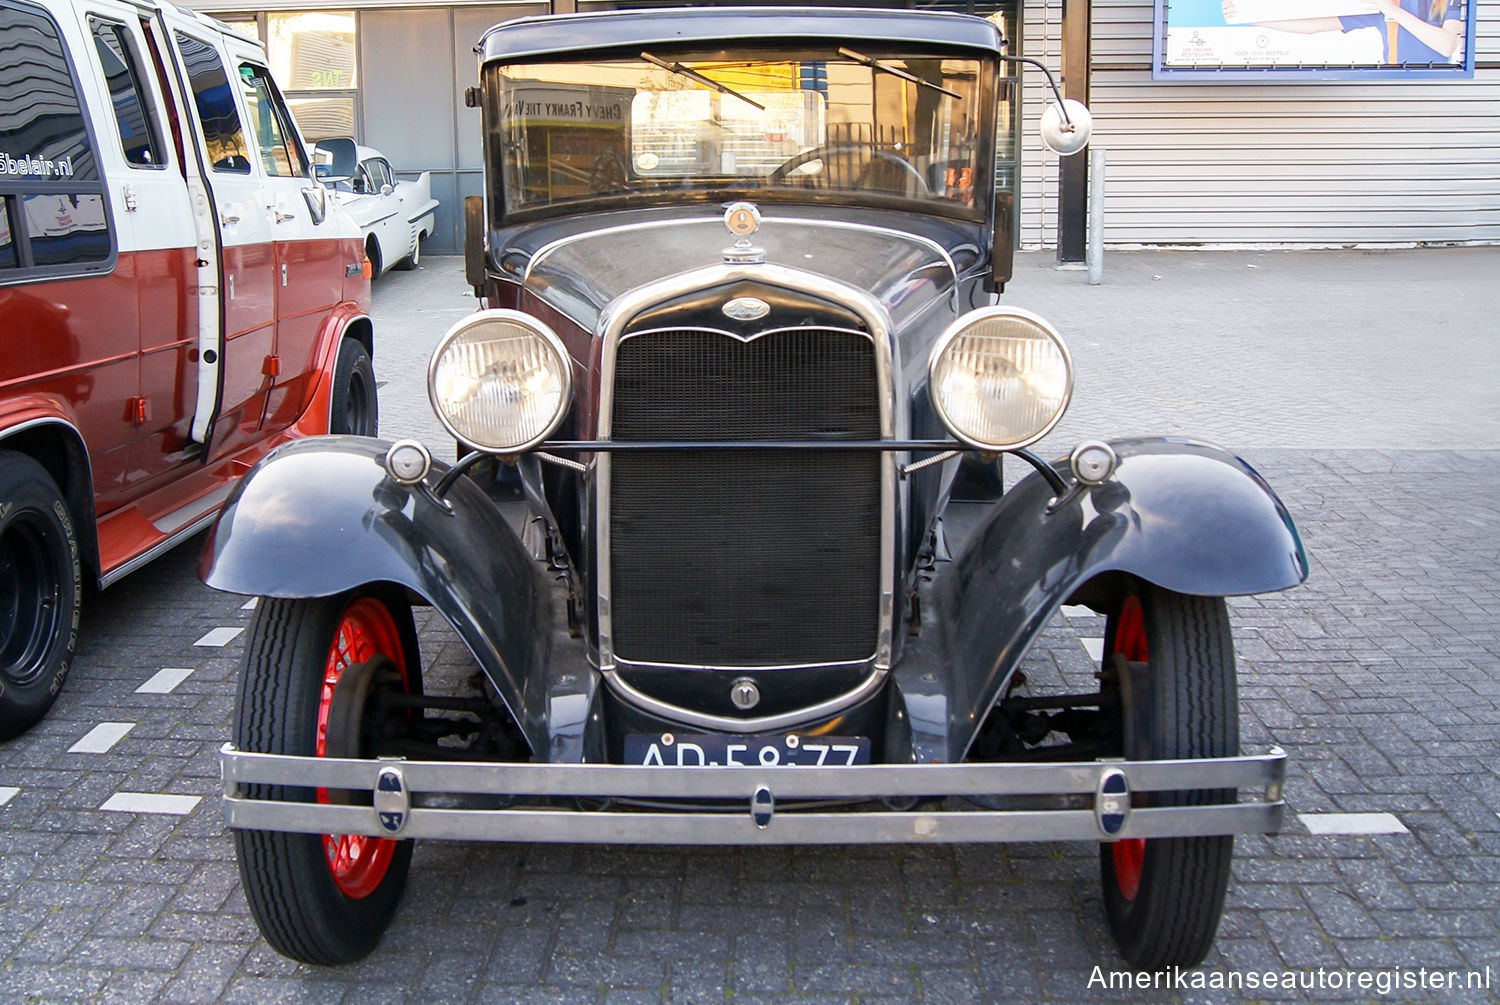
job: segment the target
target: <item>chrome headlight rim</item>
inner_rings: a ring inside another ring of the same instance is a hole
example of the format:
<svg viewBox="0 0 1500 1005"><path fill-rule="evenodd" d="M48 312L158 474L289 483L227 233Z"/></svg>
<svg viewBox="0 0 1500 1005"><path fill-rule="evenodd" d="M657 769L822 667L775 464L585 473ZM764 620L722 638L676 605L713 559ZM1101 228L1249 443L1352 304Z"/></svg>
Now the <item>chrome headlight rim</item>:
<svg viewBox="0 0 1500 1005"><path fill-rule="evenodd" d="M959 442L972 449L993 454L1022 450L1038 442L1054 429L1066 413L1071 401L1074 378L1071 354L1057 329L1037 313L1023 308L1005 305L995 305L969 311L955 319L940 335L929 354L927 370L928 399L942 424ZM1048 337L1060 353L1064 369L1064 385L1057 411L1045 424L1031 435L1003 444L978 440L962 431L945 410L937 386L937 368L952 342L977 323L1003 317L1022 320L1034 326Z"/></svg>
<svg viewBox="0 0 1500 1005"><path fill-rule="evenodd" d="M439 341L430 358L427 375L427 387L431 408L442 426L457 442L470 449L487 455L512 456L526 453L541 444L554 433L572 407L573 390L572 360L560 337L544 322L530 314L509 308L489 308L468 315L456 322ZM458 430L439 405L436 383L439 364L449 346L472 327L493 321L502 321L523 327L541 339L557 360L561 381L559 408L538 434L514 446L498 447L477 442Z"/></svg>

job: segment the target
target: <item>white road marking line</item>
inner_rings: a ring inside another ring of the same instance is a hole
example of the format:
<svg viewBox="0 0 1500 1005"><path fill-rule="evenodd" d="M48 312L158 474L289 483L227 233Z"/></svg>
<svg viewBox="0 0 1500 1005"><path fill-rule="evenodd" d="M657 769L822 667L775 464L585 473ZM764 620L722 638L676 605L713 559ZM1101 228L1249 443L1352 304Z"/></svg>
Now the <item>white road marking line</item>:
<svg viewBox="0 0 1500 1005"><path fill-rule="evenodd" d="M1103 655L1104 641L1102 638L1086 638L1080 640L1081 644L1092 660L1096 663L1102 662Z"/></svg>
<svg viewBox="0 0 1500 1005"><path fill-rule="evenodd" d="M1096 616L1095 612L1090 608L1082 605L1064 605L1060 608L1065 616L1071 618L1079 618Z"/></svg>
<svg viewBox="0 0 1500 1005"><path fill-rule="evenodd" d="M1366 813L1333 813L1297 814L1298 818L1311 833L1317 835L1358 835L1410 833L1406 826L1393 814L1386 812L1370 812Z"/></svg>
<svg viewBox="0 0 1500 1005"><path fill-rule="evenodd" d="M199 647L223 647L233 640L244 631L244 627L221 627L211 630L193 644Z"/></svg>
<svg viewBox="0 0 1500 1005"><path fill-rule="evenodd" d="M21 791L18 787L4 786L0 786L0 808L5 805Z"/></svg>
<svg viewBox="0 0 1500 1005"><path fill-rule="evenodd" d="M163 668L136 689L136 693L149 694L169 694L195 671L191 668Z"/></svg>
<svg viewBox="0 0 1500 1005"><path fill-rule="evenodd" d="M258 603L258 597L251 597L246 603L241 606L240 610L252 610L256 608Z"/></svg>
<svg viewBox="0 0 1500 1005"><path fill-rule="evenodd" d="M191 812L201 800L202 796L161 794L128 792L117 792L111 796L100 806L100 810L123 812L180 815L185 815Z"/></svg>
<svg viewBox="0 0 1500 1005"><path fill-rule="evenodd" d="M106 722L98 724L68 749L68 753L106 753L134 727L135 723L113 722Z"/></svg>

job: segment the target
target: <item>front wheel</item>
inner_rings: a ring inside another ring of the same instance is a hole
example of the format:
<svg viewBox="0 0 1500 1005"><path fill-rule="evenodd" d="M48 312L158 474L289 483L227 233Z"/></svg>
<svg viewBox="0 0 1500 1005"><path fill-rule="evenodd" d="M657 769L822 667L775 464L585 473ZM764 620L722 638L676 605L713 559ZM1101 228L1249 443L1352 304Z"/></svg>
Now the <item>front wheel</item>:
<svg viewBox="0 0 1500 1005"><path fill-rule="evenodd" d="M421 694L420 665L411 611L404 596L395 591L364 590L329 598L282 600L262 597L252 621L235 714L235 743L241 750L306 756L373 757L382 753L368 714L382 689ZM319 835L235 829L233 839L241 881L251 913L267 942L278 952L297 961L319 965L343 964L363 958L373 949L393 916L405 883L412 852L412 842L353 835ZM299 789L305 801L330 802L339 797L324 790ZM294 798L273 790L271 798Z"/></svg>
<svg viewBox="0 0 1500 1005"><path fill-rule="evenodd" d="M370 354L360 342L352 338L344 338L341 342L335 369L331 400L329 433L373 436L378 434L378 402L376 382Z"/></svg>
<svg viewBox="0 0 1500 1005"><path fill-rule="evenodd" d="M1119 688L1124 755L1131 760L1223 757L1238 755L1238 703L1231 631L1224 599L1186 596L1135 581L1107 619L1104 676ZM1218 927L1230 875L1233 844L1232 835L1161 839L1128 839L1100 845L1105 914L1121 954L1133 967L1149 970L1194 966L1206 956ZM1207 790L1137 797L1139 805L1202 805L1235 801L1233 791Z"/></svg>
<svg viewBox="0 0 1500 1005"><path fill-rule="evenodd" d="M0 742L17 735L39 720L53 703L67 675L77 639L80 609L81 569L77 538L67 506L47 471L31 457L0 450Z"/></svg>

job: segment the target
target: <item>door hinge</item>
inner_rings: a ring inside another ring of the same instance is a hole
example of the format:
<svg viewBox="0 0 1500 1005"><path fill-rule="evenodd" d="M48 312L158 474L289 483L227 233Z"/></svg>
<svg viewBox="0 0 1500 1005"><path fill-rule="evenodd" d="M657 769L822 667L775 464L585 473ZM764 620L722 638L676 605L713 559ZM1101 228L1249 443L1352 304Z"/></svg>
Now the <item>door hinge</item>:
<svg viewBox="0 0 1500 1005"><path fill-rule="evenodd" d="M122 188L122 201L126 212L135 212L137 208L137 199L135 186L131 183L125 183Z"/></svg>
<svg viewBox="0 0 1500 1005"><path fill-rule="evenodd" d="M141 426L148 422L150 418L149 398L142 396L136 396L127 400L127 421L136 426Z"/></svg>
<svg viewBox="0 0 1500 1005"><path fill-rule="evenodd" d="M284 263L280 266L281 280L281 285L285 288L288 284L288 266Z"/></svg>

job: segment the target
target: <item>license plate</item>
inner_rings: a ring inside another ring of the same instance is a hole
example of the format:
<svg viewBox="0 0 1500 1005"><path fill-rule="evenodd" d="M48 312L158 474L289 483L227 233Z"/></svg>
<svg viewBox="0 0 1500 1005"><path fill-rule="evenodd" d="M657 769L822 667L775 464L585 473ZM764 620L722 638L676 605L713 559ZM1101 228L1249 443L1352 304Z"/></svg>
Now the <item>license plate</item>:
<svg viewBox="0 0 1500 1005"><path fill-rule="evenodd" d="M870 739L863 737L802 736L796 734L755 736L742 736L711 734L628 734L625 738L625 763L634 765L697 767L740 766L847 766L870 763Z"/></svg>

